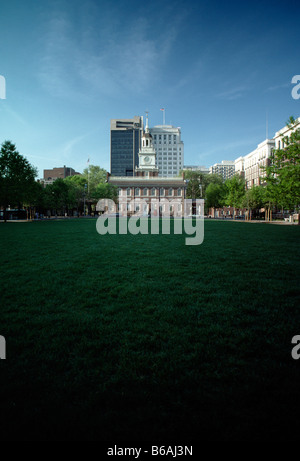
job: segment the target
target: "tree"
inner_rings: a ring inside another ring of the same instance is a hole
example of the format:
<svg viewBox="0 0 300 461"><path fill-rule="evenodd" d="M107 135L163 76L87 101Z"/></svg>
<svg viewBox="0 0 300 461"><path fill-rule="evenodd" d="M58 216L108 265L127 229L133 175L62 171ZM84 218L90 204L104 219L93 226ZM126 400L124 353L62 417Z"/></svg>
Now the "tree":
<svg viewBox="0 0 300 461"><path fill-rule="evenodd" d="M263 207L266 199L265 194L264 188L261 186L253 186L252 188L245 191L245 194L243 199L242 200L242 206L248 210L249 210L249 215L247 216L251 219L253 211Z"/></svg>
<svg viewBox="0 0 300 461"><path fill-rule="evenodd" d="M224 199L225 205L234 207L234 215L235 213L235 208L239 208L243 206L243 204L245 193L245 179L238 175L236 175L231 178L225 181L225 195Z"/></svg>
<svg viewBox="0 0 300 461"><path fill-rule="evenodd" d="M84 194L86 194L86 190L85 186L87 183L86 178L81 175L73 175L75 176L70 176L64 179L65 182L68 186L70 201L71 202L73 203L73 207L77 207L77 213L79 210L79 208L83 208Z"/></svg>
<svg viewBox="0 0 300 461"><path fill-rule="evenodd" d="M64 214L68 208L72 208L75 202L74 198L70 193L70 188L63 178L58 178L51 184L47 185L45 189L46 197L46 203L47 207L51 209L55 209L56 213L58 212Z"/></svg>
<svg viewBox="0 0 300 461"><path fill-rule="evenodd" d="M224 199L225 187L223 183L219 184L214 182L212 182L206 187L205 196L205 206L207 209L212 208L218 208L223 206L224 204Z"/></svg>
<svg viewBox="0 0 300 461"><path fill-rule="evenodd" d="M222 176L215 174L207 174L200 171L196 171L186 170L184 173L184 177L187 182L187 189L186 194L187 198L204 198L206 189L207 186L212 183L221 185L223 182Z"/></svg>
<svg viewBox="0 0 300 461"><path fill-rule="evenodd" d="M82 176L83 179L84 177L85 182L88 186L87 197L89 200L93 200L95 198L95 194L97 187L100 183L105 183L107 176L107 171L99 166L91 165L89 167L84 169Z"/></svg>
<svg viewBox="0 0 300 461"><path fill-rule="evenodd" d="M114 201L116 203L118 199L118 191L117 187L109 183L100 183L96 188L95 195L97 199L98 200L102 198L105 199L110 199Z"/></svg>
<svg viewBox="0 0 300 461"><path fill-rule="evenodd" d="M26 158L21 155L16 149L16 146L10 141L6 141L1 145L0 158L0 201L3 211L4 221L6 221L8 205L21 207L22 204L31 198L37 172L36 168L31 165Z"/></svg>
<svg viewBox="0 0 300 461"><path fill-rule="evenodd" d="M292 117L291 116L286 126L291 130L289 135L285 136L282 136L283 144L283 148L275 150L270 160L270 165L262 169L267 173L262 179L266 184L267 193L269 194L270 203L291 210L299 209L300 201L300 129L299 122Z"/></svg>

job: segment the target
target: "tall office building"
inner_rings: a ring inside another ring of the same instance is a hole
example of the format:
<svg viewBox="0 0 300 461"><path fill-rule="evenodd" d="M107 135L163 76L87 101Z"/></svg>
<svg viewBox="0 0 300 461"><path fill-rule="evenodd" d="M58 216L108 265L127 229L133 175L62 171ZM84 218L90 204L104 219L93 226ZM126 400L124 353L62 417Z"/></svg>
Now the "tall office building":
<svg viewBox="0 0 300 461"><path fill-rule="evenodd" d="M153 145L156 151L157 159L157 165L159 169L159 177L173 177L179 175L179 171L183 168L184 160L184 145L181 139L181 130L179 127L175 127L171 125L158 125L149 129L153 139Z"/></svg>
<svg viewBox="0 0 300 461"><path fill-rule="evenodd" d="M220 163L217 163L210 167L209 170L210 174L218 174L222 176L224 181L233 177L235 173L235 162L233 161L228 161L224 160Z"/></svg>
<svg viewBox="0 0 300 461"><path fill-rule="evenodd" d="M133 176L135 169L138 165L138 155L141 143L141 139L143 130L143 117L136 116L132 119L111 119L110 136L111 140L110 159L110 171L113 176Z"/></svg>

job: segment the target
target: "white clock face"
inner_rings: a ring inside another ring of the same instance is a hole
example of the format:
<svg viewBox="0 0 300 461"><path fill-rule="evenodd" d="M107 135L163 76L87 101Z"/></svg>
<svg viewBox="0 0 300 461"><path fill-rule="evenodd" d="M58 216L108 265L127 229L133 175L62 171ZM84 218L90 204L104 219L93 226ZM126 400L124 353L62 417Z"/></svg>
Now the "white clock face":
<svg viewBox="0 0 300 461"><path fill-rule="evenodd" d="M149 156L145 156L147 157L144 157L144 162L146 163L150 163L151 161L150 157Z"/></svg>

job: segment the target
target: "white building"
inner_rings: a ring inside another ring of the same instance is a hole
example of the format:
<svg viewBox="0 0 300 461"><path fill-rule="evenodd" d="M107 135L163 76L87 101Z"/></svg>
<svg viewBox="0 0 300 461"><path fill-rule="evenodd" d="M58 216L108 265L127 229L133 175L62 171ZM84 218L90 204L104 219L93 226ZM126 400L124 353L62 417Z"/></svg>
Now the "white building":
<svg viewBox="0 0 300 461"><path fill-rule="evenodd" d="M275 133L274 139L275 143L275 149L281 149L285 147L284 145L283 136L290 136L291 132L296 130L300 128L300 118L299 116L296 120L298 123L296 127L292 130L287 126L283 127L282 129Z"/></svg>
<svg viewBox="0 0 300 461"><path fill-rule="evenodd" d="M244 165L245 161L244 157L241 156L234 160L235 166L235 174L239 174L240 176L244 177Z"/></svg>
<svg viewBox="0 0 300 461"><path fill-rule="evenodd" d="M190 165L184 165L183 167L183 171L192 171L201 173L206 174L208 174L210 169L204 166Z"/></svg>
<svg viewBox="0 0 300 461"><path fill-rule="evenodd" d="M247 189L261 184L260 177L263 177L265 173L261 168L263 166L267 166L268 162L274 148L275 144L274 139L267 139L258 145L256 149L244 157L244 175L246 183Z"/></svg>
<svg viewBox="0 0 300 461"><path fill-rule="evenodd" d="M218 174L222 176L224 181L227 179L229 179L234 176L235 172L235 162L233 161L228 161L224 160L220 163L217 163L210 167L209 169L209 173L212 174Z"/></svg>
<svg viewBox="0 0 300 461"><path fill-rule="evenodd" d="M175 127L171 125L157 125L149 130L153 140L153 145L155 149L157 157L157 165L159 169L159 177L174 177L179 175L179 171L183 168L184 162L184 145L181 139L181 130L179 127Z"/></svg>

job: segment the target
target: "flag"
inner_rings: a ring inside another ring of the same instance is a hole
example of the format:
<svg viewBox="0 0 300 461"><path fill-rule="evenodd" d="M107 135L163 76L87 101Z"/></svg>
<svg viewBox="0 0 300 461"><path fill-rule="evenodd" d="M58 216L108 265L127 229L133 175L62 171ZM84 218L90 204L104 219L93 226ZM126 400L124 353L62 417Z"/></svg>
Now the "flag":
<svg viewBox="0 0 300 461"><path fill-rule="evenodd" d="M166 109L162 108L159 110L163 111Z"/></svg>

